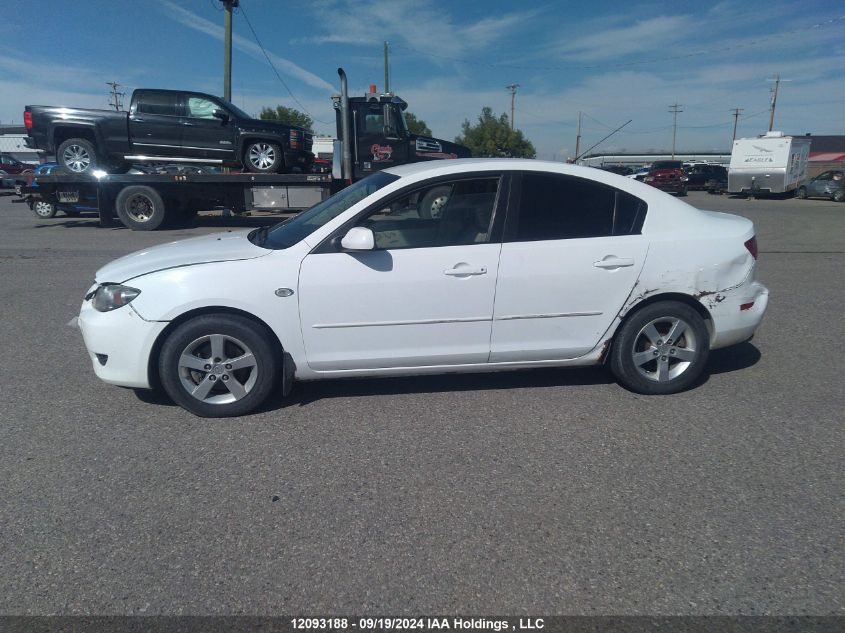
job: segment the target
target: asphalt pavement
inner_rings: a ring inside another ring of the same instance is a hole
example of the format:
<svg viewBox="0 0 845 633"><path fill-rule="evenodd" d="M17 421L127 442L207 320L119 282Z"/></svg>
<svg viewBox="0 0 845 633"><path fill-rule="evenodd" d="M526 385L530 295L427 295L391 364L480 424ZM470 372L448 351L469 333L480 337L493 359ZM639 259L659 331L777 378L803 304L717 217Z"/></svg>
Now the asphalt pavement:
<svg viewBox="0 0 845 633"><path fill-rule="evenodd" d="M264 221L201 217L194 228L149 233L97 228L94 217L44 219L0 196L0 287L3 360L0 369L0 614L585 614L843 614L845 607L843 432L845 205L822 201L744 200L693 192L690 204L745 215L756 223L760 250L758 277L772 290L768 314L753 342L713 353L705 383L683 394L652 398L626 392L598 369L550 369L492 374L303 383L256 415L226 420L200 419L161 399L104 384L94 377L78 331L68 326L97 267L147 245Z"/></svg>

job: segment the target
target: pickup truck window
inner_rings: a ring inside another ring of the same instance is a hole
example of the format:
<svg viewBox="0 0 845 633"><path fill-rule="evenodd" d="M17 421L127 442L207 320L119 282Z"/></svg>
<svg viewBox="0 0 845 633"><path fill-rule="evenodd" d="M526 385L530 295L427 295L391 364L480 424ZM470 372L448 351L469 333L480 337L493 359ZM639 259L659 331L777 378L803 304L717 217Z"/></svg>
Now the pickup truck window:
<svg viewBox="0 0 845 633"><path fill-rule="evenodd" d="M187 100L187 116L194 118L213 119L214 115L213 114L214 110L220 108L217 104L210 100L194 96L189 96Z"/></svg>
<svg viewBox="0 0 845 633"><path fill-rule="evenodd" d="M176 93L166 92L144 92L138 97L137 108L137 112L149 114L177 116L178 112Z"/></svg>

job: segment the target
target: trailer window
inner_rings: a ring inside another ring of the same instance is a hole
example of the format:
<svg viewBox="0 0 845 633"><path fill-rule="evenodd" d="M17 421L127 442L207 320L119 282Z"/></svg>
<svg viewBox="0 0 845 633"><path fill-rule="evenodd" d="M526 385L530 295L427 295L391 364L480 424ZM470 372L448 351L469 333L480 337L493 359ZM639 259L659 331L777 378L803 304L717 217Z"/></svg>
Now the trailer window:
<svg viewBox="0 0 845 633"><path fill-rule="evenodd" d="M277 250L288 248L299 242L315 231L343 213L357 203L400 177L384 172L377 172L344 189L308 210L286 221L269 228L264 227L251 232L249 236L250 241L259 246L270 249Z"/></svg>

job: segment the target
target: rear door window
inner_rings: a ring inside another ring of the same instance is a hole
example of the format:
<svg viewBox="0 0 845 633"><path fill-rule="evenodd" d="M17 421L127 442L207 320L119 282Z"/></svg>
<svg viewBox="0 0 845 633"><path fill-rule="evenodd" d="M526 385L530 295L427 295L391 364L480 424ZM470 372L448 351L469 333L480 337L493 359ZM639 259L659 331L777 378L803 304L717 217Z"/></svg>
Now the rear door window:
<svg viewBox="0 0 845 633"><path fill-rule="evenodd" d="M137 98L137 112L149 114L175 116L179 116L177 96L176 93L164 92L144 92Z"/></svg>
<svg viewBox="0 0 845 633"><path fill-rule="evenodd" d="M518 217L508 219L508 241L530 241L553 240L640 234L645 217L646 205L643 201L628 193L607 185L582 178L564 175L524 172L522 178Z"/></svg>

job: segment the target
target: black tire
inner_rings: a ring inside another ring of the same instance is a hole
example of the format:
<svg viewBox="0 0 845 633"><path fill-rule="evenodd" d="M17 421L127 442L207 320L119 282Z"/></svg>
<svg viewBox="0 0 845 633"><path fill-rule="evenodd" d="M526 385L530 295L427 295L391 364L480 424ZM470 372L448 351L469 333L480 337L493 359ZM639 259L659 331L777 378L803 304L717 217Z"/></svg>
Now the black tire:
<svg viewBox="0 0 845 633"><path fill-rule="evenodd" d="M97 158L96 149L90 141L80 138L72 138L66 140L60 144L56 152L56 159L61 168L76 174L89 173L98 167L99 162Z"/></svg>
<svg viewBox="0 0 845 633"><path fill-rule="evenodd" d="M795 197L799 199L806 199L807 197L807 192L806 187L802 186L797 189L795 193Z"/></svg>
<svg viewBox="0 0 845 633"><path fill-rule="evenodd" d="M833 193L832 197L833 201L837 202L841 202L845 201L845 191L841 190L839 190Z"/></svg>
<svg viewBox="0 0 845 633"><path fill-rule="evenodd" d="M247 171L254 173L282 173L284 166L284 160L281 148L278 144L262 140L248 142L244 148L243 163Z"/></svg>
<svg viewBox="0 0 845 633"><path fill-rule="evenodd" d="M122 189L118 195L115 204L118 217L125 226L133 230L148 231L158 229L166 219L166 210L164 202L160 195L153 189L147 186L129 186Z"/></svg>
<svg viewBox="0 0 845 633"><path fill-rule="evenodd" d="M213 314L199 316L178 326L167 338L161 349L158 364L160 381L167 394L180 406L200 417L227 417L244 415L251 412L263 404L274 389L281 386L281 361L268 331L261 325L241 316L228 314ZM241 361L244 367L234 369L226 360L247 359ZM190 356L198 360L186 364L184 359ZM198 396L192 395L194 389L200 390Z"/></svg>
<svg viewBox="0 0 845 633"><path fill-rule="evenodd" d="M451 186L446 185L432 188L424 195L418 206L418 213L421 218L426 219L436 219L440 217L449 199L451 192Z"/></svg>
<svg viewBox="0 0 845 633"><path fill-rule="evenodd" d="M610 369L622 386L637 393L652 395L677 393L690 387L699 379L705 367L709 354L709 333L701 315L692 307L676 301L660 301L643 307L630 316L619 329L614 338L610 355ZM676 322L685 325L676 341L667 338ZM651 335L647 334L649 325L654 328Z"/></svg>
<svg viewBox="0 0 845 633"><path fill-rule="evenodd" d="M55 204L42 200L35 200L32 206L33 211L40 219L49 219L55 217L57 213L57 208Z"/></svg>

